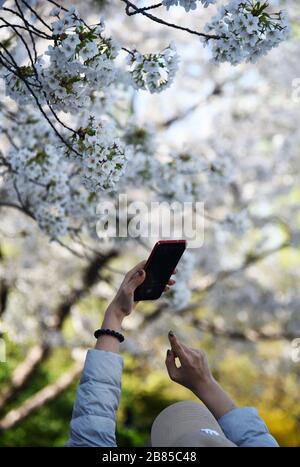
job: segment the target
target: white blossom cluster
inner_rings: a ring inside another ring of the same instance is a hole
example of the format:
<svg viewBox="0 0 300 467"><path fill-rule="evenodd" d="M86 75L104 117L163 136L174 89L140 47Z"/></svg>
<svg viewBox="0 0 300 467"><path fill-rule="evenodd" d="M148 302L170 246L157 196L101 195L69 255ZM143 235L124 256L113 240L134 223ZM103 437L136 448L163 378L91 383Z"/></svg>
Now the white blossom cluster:
<svg viewBox="0 0 300 467"><path fill-rule="evenodd" d="M181 203L203 201L208 205L220 195L221 201L234 178L233 162L229 156L221 152L215 154L213 160L189 152L180 154L175 153L170 156L168 160L160 160L157 156L157 145L151 130L138 127L131 123L126 129L125 142L131 146L135 155L130 162L130 168L121 181L118 189L127 191L131 187L144 189L148 189L150 199L170 203L177 202ZM176 285L172 289L168 299L169 305L175 310L179 311L188 303L191 294L189 283L194 269L193 254L185 253L181 262L180 270L176 277ZM245 211L241 212L229 213L224 221L216 219L213 225L216 229L222 227L236 234L246 230L248 225Z"/></svg>
<svg viewBox="0 0 300 467"><path fill-rule="evenodd" d="M178 69L179 56L177 54L174 44L171 44L159 53L142 55L141 53L136 50L129 54L128 58L128 62L131 67L130 74L131 72L133 86L137 89L147 90L151 93L157 93L162 91L171 85Z"/></svg>
<svg viewBox="0 0 300 467"><path fill-rule="evenodd" d="M54 109L66 112L75 112L88 105L91 93L96 90L105 89L118 78L118 74L114 62L119 50L113 39L103 37L104 26L103 22L92 28L86 27L79 18L75 9L71 9L63 15L56 11L51 12L59 18L51 24L53 33L54 45L49 45L46 53L38 58L37 62L32 66L21 67L20 73L23 78L28 79L33 91L39 99L40 103L50 103ZM7 90L8 94L20 103L26 103L33 99L29 89L21 78L10 73L6 76Z"/></svg>
<svg viewBox="0 0 300 467"><path fill-rule="evenodd" d="M206 9L209 5L217 3L216 2L216 0L163 0L162 3L168 9L172 6L179 6L177 5L184 7L185 11L188 12L191 10L195 10L197 7L197 2L201 2Z"/></svg>
<svg viewBox="0 0 300 467"><path fill-rule="evenodd" d="M89 28L80 18L75 8L70 8L68 12L62 14L60 9L54 8L50 13L58 18L51 25L54 44L48 46L48 50L41 56L39 56L36 64L19 67L18 76L11 72L4 72L8 95L21 104L34 103L33 92L41 104L50 103L54 109L66 112L77 112L88 105L93 92L106 89L120 78L120 72L115 64L115 60L120 52L120 47L112 38L103 36L105 26L102 20L97 26ZM171 84L178 68L178 57L173 46L170 45L160 53L143 55L136 51L128 51L129 56L131 84L136 88L146 89L152 92L160 92Z"/></svg>
<svg viewBox="0 0 300 467"><path fill-rule="evenodd" d="M30 91L30 86L38 94L40 90L40 86L36 87L36 80L34 74L34 72L30 66L23 66L19 68L19 72L22 76L17 76L13 72L8 72L4 69L0 70L0 76L5 79L6 87L6 94L21 105L32 103L33 99L33 95Z"/></svg>
<svg viewBox="0 0 300 467"><path fill-rule="evenodd" d="M35 218L42 230L52 238L60 238L78 225L94 229L95 209L100 196L110 196L113 192L130 188L148 188L153 196L162 200L190 201L210 199L213 191L231 182L234 172L230 159L220 155L211 161L194 154L173 154L166 163L156 157L156 146L151 133L130 124L117 136L115 128L104 120L96 121L93 116L87 121L89 115L100 114L102 104L120 75L114 63L120 49L113 41L103 36L104 23L90 29L81 22L75 9L64 14L57 8L51 13L58 18L52 23L54 44L48 47L47 53L38 59L34 69L30 66L21 67L21 72L38 95L40 102L49 101L54 109L64 111L75 115L80 110L77 121L81 126L68 141L71 147L64 149L62 144L36 111L29 115L23 108L24 118L11 128L11 138L18 144L8 152L7 159L12 171L12 182L16 185L22 201ZM271 16L266 13L266 4L260 4L261 12L257 10L259 2L231 1L214 20L214 25L232 33L232 39L223 39L219 44L233 63L234 41L240 45L236 54L243 52L243 60L253 58L254 50L247 49L247 40L256 38L255 48L261 51L268 42L276 43L276 33L280 36L286 33L284 13L280 12ZM171 84L178 67L178 57L174 46L170 45L160 53L143 55L136 50L128 54L131 81L135 88L147 90L152 93L161 91ZM24 82L20 78L7 74L6 79L8 93L20 104L28 104L34 100ZM222 227L241 232L248 227L244 214L237 213L226 217ZM130 170L126 170L130 159Z"/></svg>
<svg viewBox="0 0 300 467"><path fill-rule="evenodd" d="M86 128L81 128L73 138L72 145L74 151L67 149L66 153L78 163L81 169L81 180L84 187L91 193L106 190L112 190L124 173L130 156L130 150L116 137L113 125L105 121L96 122L91 117L89 124Z"/></svg>
<svg viewBox="0 0 300 467"><path fill-rule="evenodd" d="M233 66L245 61L254 63L263 55L267 54L271 49L277 46L288 37L289 27L287 15L285 11L280 11L276 13L269 13L268 8L268 2L264 2L249 0L232 0L227 4L220 7L217 15L212 18L211 22L206 25L205 32L212 35L217 36L217 38L211 39L203 38L204 44L211 43L213 58L216 63L225 62L230 62Z"/></svg>
<svg viewBox="0 0 300 467"><path fill-rule="evenodd" d="M52 135L44 121L40 119L38 112L32 111L24 115L20 114L18 122L10 129L19 145L11 149L5 158L11 169L11 180L19 196L19 200L37 221L41 229L52 238L60 237L66 234L68 229L67 208L71 196L68 178L68 162L62 158L63 154L57 147L57 142L54 135Z"/></svg>
<svg viewBox="0 0 300 467"><path fill-rule="evenodd" d="M37 221L41 229L52 238L60 238L80 225L93 229L95 225L95 207L98 202L98 192L107 194L116 189L125 172L133 148L136 153L136 162L140 156L141 166L145 159L142 155L142 149L135 144L126 146L117 136L114 127L103 120L96 122L94 115L105 114L112 93L110 85L117 85L119 75L114 62L120 49L112 39L103 37L104 25L102 20L97 26L90 28L79 17L75 7L64 13L60 8L54 8L50 14L56 18L51 25L53 36L53 43L34 65L27 65L19 68L19 76L5 71L3 75L6 83L6 93L19 104L20 112L17 124L10 127L10 138L18 143L8 152L7 159L11 172L12 190L17 190L19 201ZM169 47L160 54L148 56L144 58L145 70L139 70L147 80L147 85L154 93L158 86L160 91L172 82L176 69L176 53ZM63 138L68 143L66 147L31 104L35 104L35 96L41 105L50 104L54 111L63 111L73 116L76 129L71 139L64 131ZM150 71L152 59L158 62L160 78L154 68ZM141 54L131 53L131 66Z"/></svg>
<svg viewBox="0 0 300 467"><path fill-rule="evenodd" d="M91 199L89 194L81 184L79 179L80 167L66 158L62 147L55 134L49 127L46 121L41 118L39 112L33 108L27 106L19 111L17 119L8 130L9 137L14 138L15 146L11 147L5 156L5 163L9 166L10 171L6 178L7 187L12 193L17 190L18 196L17 202L23 206L38 223L40 228L51 238L59 238L77 228L81 224L88 225L94 216L96 200Z"/></svg>

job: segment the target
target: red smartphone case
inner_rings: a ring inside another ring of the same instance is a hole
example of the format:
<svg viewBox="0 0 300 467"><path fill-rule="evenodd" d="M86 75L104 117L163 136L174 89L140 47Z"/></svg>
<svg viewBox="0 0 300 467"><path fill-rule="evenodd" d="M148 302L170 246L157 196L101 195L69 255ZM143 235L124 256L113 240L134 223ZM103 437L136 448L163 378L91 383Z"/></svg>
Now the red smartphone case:
<svg viewBox="0 0 300 467"><path fill-rule="evenodd" d="M146 274L145 281L135 290L134 297L134 301L147 300L154 300L159 298L163 292L181 257L186 247L186 240L160 240L155 245L144 267ZM170 252L174 249L175 255L171 257L171 261L160 264L158 260L157 264L152 265L153 258L161 247L168 244L173 246ZM152 274L149 270L154 266L156 266L156 275L152 270ZM176 249L176 245L178 245L179 249Z"/></svg>

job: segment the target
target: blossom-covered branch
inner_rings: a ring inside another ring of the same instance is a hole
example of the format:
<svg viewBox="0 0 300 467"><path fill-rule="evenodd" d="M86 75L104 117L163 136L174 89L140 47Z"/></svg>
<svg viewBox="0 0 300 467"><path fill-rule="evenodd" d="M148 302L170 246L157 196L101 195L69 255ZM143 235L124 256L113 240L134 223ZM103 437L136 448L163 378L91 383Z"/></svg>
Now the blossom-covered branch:
<svg viewBox="0 0 300 467"><path fill-rule="evenodd" d="M154 6L146 8L138 8L135 4L128 0L120 0L126 4L125 11L128 16L132 16L135 14L141 14L151 20L162 25L183 31L193 35L196 35L202 38L211 39L219 39L219 36L214 35L190 29L191 28L181 26L167 21L154 15L149 13L149 12ZM159 7L163 5L163 3L156 6Z"/></svg>
<svg viewBox="0 0 300 467"><path fill-rule="evenodd" d="M270 12L270 6L268 1L263 2L252 0L230 0L218 9L218 15L213 17L211 21L205 27L203 32L195 31L177 24L171 23L150 13L151 9L165 6L168 10L171 6L183 6L186 12L197 9L197 0L164 0L161 4L157 4L147 7L139 8L132 2L128 0L120 0L126 5L125 10L128 16L135 14L140 14L155 22L165 26L181 30L194 35L198 35L203 43L211 46L213 58L216 63L227 62L236 65L244 61L255 63L258 58L267 53L287 38L290 30L286 11ZM199 0L205 8L212 4L216 4L216 0Z"/></svg>
<svg viewBox="0 0 300 467"><path fill-rule="evenodd" d="M242 230L249 220L246 204L226 201L232 197L236 165L230 150L224 153L216 138L207 149L197 148L169 152L165 158L159 157L160 146L152 130L139 126L130 115L129 98L136 92L162 93L174 82L179 65L179 58L173 44L167 44L158 51L145 52L125 43L119 44L112 35L107 34L104 21L88 26L74 6L68 9L52 1L31 3L23 0L17 0L2 8L0 54L1 72L7 97L1 102L0 112L2 119L0 134L5 140L0 162L0 176L5 188L1 206L20 210L28 214L49 237L75 252L71 242L80 234L92 242L95 236L98 204L107 200L117 202L117 194L135 189L145 190L150 199L158 201L207 201L209 211L213 211L211 200L218 195L225 212L223 219L208 211L204 216L207 222L228 229ZM285 13L270 13L270 5L253 1L231 2L225 5L212 28L223 30L219 34L201 33L204 39L218 48L217 61L251 60L256 47L265 54L270 44L278 45L287 32ZM133 2L126 2L126 12L152 16L152 11L184 7L190 16L195 6L210 8L211 1L164 1L138 9ZM180 304L189 299L189 291L182 284ZM166 122L165 128L180 119L179 115ZM193 268L186 266L186 280L192 274ZM215 86L210 96L217 96L220 86ZM124 112L120 112L120 99L124 102ZM247 41L251 37L251 51ZM203 100L203 104L209 100L207 95Z"/></svg>

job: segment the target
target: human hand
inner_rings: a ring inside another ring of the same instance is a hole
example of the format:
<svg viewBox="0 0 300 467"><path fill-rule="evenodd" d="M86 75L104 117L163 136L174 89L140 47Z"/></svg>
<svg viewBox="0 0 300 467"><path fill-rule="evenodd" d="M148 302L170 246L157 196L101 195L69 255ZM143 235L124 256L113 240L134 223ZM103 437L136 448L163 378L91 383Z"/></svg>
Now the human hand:
<svg viewBox="0 0 300 467"><path fill-rule="evenodd" d="M213 377L210 370L205 352L200 349L194 349L187 346L178 340L172 331L170 331L168 336L172 350L167 350L166 365L170 378L174 381L186 387L198 395L206 389L213 381ZM177 368L175 358L179 359L181 366Z"/></svg>
<svg viewBox="0 0 300 467"><path fill-rule="evenodd" d="M130 314L135 304L134 299L134 291L145 279L146 274L144 268L146 261L143 261L138 264L126 274L114 298L108 308L108 311L113 310L123 318L124 317Z"/></svg>
<svg viewBox="0 0 300 467"><path fill-rule="evenodd" d="M138 264L126 274L118 290L116 295L106 310L102 324L102 329L112 329L118 332L121 332L122 323L123 319L130 314L137 302L134 302L134 291L145 279L146 274L144 268L146 261L143 261ZM117 352L119 351L120 343L114 337L107 335L103 335L97 340L96 349ZM175 281L171 279L168 283L169 287L173 285ZM169 289L168 285L165 289Z"/></svg>
<svg viewBox="0 0 300 467"><path fill-rule="evenodd" d="M142 284L145 279L146 275L144 268L146 261L143 261L139 263L125 275L124 279L121 284L116 295L109 306L108 311L112 310L116 313L122 318L129 315L138 302L134 302L134 292L137 287ZM170 279L165 289L166 292L169 288L169 286L175 285L175 280Z"/></svg>
<svg viewBox="0 0 300 467"><path fill-rule="evenodd" d="M236 407L234 402L213 377L210 370L205 352L200 349L193 349L180 342L171 330L169 333L169 339L171 346L171 350L167 350L166 365L170 378L174 381L190 389L206 406L217 419ZM181 366L177 367L175 361L176 357L179 359Z"/></svg>

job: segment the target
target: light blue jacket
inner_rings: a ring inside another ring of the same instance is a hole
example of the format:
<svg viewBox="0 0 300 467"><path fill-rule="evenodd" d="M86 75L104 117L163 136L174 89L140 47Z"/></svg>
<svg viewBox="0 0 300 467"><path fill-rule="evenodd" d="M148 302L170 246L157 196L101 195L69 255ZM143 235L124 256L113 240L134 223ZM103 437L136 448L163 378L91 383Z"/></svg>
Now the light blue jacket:
<svg viewBox="0 0 300 467"><path fill-rule="evenodd" d="M82 447L116 447L115 429L116 425L116 412L118 408L121 392L121 381L123 366L123 358L118 354L94 349L88 351L79 387L77 391L77 397L74 405L71 423L70 434L67 446ZM259 416L257 410L251 407L235 408L223 416L218 421L227 438L240 447L278 447L276 440L272 437L263 421Z"/></svg>

